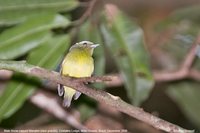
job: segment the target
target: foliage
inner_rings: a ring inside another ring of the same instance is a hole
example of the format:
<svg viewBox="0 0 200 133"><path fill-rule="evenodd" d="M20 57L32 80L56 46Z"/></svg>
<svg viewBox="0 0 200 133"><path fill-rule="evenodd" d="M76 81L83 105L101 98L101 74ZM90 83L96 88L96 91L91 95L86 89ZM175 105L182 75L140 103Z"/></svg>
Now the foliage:
<svg viewBox="0 0 200 133"><path fill-rule="evenodd" d="M26 17L26 20L16 25L11 28L7 28L0 36L0 59L15 59L23 56L27 54L26 60L30 63L50 69L55 69L60 62L66 49L68 48L70 43L70 39L68 35L53 35L52 29L57 28L63 27L67 27L70 23L68 19L63 16L56 13L55 11L60 11L61 7L63 6L62 10L66 10L74 8L76 4L76 1L70 1L72 0L60 4L52 1L52 5L50 7L54 8L45 8L43 13L38 13L37 6L41 6L42 8L41 4L33 3L36 1L32 1L33 5L30 3L27 4L22 1L15 1L17 2L15 6L12 6L8 1L7 6L5 2L4 8L1 9L5 11L5 14L10 13L10 9L14 8L16 10L22 6L24 6L24 12L26 12L25 8L29 11L28 5L34 7L34 12L17 17L12 16L13 20L11 21L17 21L21 17ZM11 116L15 112L22 106L24 101L33 93L37 84L34 84L34 79L30 77L23 76L20 74L16 74L18 75L14 75L13 80L9 82L5 89L1 95L0 100L0 121L4 118ZM48 1L46 1L43 5L49 5ZM1 20L4 21L3 15ZM20 82L24 80L27 82ZM64 4L65 6L61 5Z"/></svg>
<svg viewBox="0 0 200 133"><path fill-rule="evenodd" d="M1 0L0 3L0 25L11 25L25 21L31 17L33 16L37 16L39 14L51 13L56 13L60 11L66 11L71 10L78 6L78 2L74 0L55 0L57 1L51 0L28 0L30 1L24 0L14 0L16 1L9 0L5 1Z"/></svg>
<svg viewBox="0 0 200 133"><path fill-rule="evenodd" d="M199 83L190 82L186 81L187 82L182 82L174 84L170 86L168 92L171 97L176 101L186 114L189 119L193 122L199 127L200 127L200 114L199 109L200 111L199 99L198 97L200 93L199 87Z"/></svg>
<svg viewBox="0 0 200 133"><path fill-rule="evenodd" d="M112 24L113 22L112 28L107 25L105 25L105 24L109 24L108 22L104 24L103 26L102 24L102 32L103 36L105 39L105 43L108 47L108 48L113 55L119 69L122 75L127 90L127 94L133 104L138 105L147 98L153 85L153 78L150 70L150 66L147 52L145 49L142 30L135 24L130 21L127 17L122 14L120 14L113 20Z"/></svg>
<svg viewBox="0 0 200 133"><path fill-rule="evenodd" d="M172 35L164 41L153 47L156 49L161 49L161 53L166 53L154 59L151 49L150 42L146 37L149 31L145 31L145 26L137 22L142 22L126 15L122 10L117 10L117 14L108 14L104 9L96 11L97 13L92 16L85 21L78 25L69 19L73 15L72 10L76 9L80 12L77 8L82 6L77 0L15 0L0 0L0 59L7 60L27 60L28 63L40 66L52 70L57 69L63 57L67 52L73 41L77 42L83 40L87 40L101 44L94 52L95 66L94 75L100 76L119 72L123 80L123 86L126 92L125 97L123 94L119 96L128 101L133 105L140 106L148 100L154 90L155 81L154 81L152 68L170 70L178 67L184 58L199 32L200 13L198 5L193 7L186 8L172 12L169 16L165 16L164 21L160 21L151 27L152 33L156 34L160 34L171 28L173 29ZM41 85L46 84L46 81L42 81L32 77L16 73L6 85L5 88L0 90L0 122L11 117L19 110L23 108L23 105L30 97ZM200 119L198 97L200 94L198 82L184 80L180 82L161 84L167 88L167 93L183 112L191 122L200 129ZM83 121L95 114L96 106L88 106L83 100L79 102L78 108L82 116L81 118ZM107 90L106 85L101 83L93 84L95 88ZM199 59L196 59L193 67L199 70L200 66ZM160 66L156 64L159 57L159 61ZM168 57L162 60L163 55ZM137 18L142 20L144 16ZM118 87L118 93L122 87Z"/></svg>
<svg viewBox="0 0 200 133"><path fill-rule="evenodd" d="M165 64L169 66L166 67L171 67L173 64L175 69L179 66L189 50L190 46L194 44L195 40L199 33L199 27L198 23L200 22L199 18L198 20L200 13L196 10L199 10L199 6L195 6L193 7L188 8L181 10L179 10L170 16L167 23L162 21L161 25L165 23L166 27L169 27L173 25L174 29L173 38L171 39L167 42L163 44L162 48L175 58L171 59L171 61L175 63L171 64ZM190 121L196 124L198 128L200 127L199 120L200 122L199 112L198 95L200 95L200 93L198 90L199 86L199 82L185 80L183 81L169 84L168 88L167 93L178 105L186 115ZM195 68L199 69L200 63L200 61L198 57L193 64L193 68ZM193 15L188 15L188 14L192 14ZM172 45L172 44L176 44L177 45Z"/></svg>

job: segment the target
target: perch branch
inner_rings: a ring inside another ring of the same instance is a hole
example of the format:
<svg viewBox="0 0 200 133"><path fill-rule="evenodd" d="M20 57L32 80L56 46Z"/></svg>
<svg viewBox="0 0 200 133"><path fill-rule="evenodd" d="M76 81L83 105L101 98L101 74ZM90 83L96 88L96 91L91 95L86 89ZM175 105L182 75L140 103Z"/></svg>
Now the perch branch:
<svg viewBox="0 0 200 133"><path fill-rule="evenodd" d="M50 81L65 85L75 89L100 102L107 105L112 107L126 114L144 122L156 128L167 132L174 133L180 132L185 133L194 132L191 130L187 130L168 122L148 113L143 111L141 108L135 107L125 102L118 97L103 91L90 88L84 85L82 81L77 79L75 79L68 77L60 76L60 74L56 72L47 70L39 67L28 64L26 62L22 61L21 62L17 61L0 61L0 69L4 69L14 71L20 72L33 76L46 79Z"/></svg>

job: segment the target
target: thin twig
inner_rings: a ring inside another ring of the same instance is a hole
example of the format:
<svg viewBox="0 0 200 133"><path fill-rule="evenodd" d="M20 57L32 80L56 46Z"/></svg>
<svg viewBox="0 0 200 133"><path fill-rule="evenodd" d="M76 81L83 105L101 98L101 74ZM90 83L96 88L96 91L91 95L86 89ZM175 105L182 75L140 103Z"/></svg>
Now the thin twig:
<svg viewBox="0 0 200 133"><path fill-rule="evenodd" d="M98 76L88 77L77 79L78 78L74 79L77 80L79 82L91 82L89 83L98 82L106 82L107 81L108 82L113 80L111 79L115 77L111 75L107 75L109 76Z"/></svg>
<svg viewBox="0 0 200 133"><path fill-rule="evenodd" d="M80 25L90 16L96 2L96 0L91 0L91 1L88 7L82 16L77 20L72 23L73 26L77 26Z"/></svg>
<svg viewBox="0 0 200 133"><path fill-rule="evenodd" d="M196 51L198 43L197 40L191 47L187 55L186 56L184 61L182 65L182 69L184 69L189 70L192 66L193 63L196 56Z"/></svg>
<svg viewBox="0 0 200 133"><path fill-rule="evenodd" d="M195 59L196 55L196 49L200 41L200 36L198 36L194 43L191 47L182 64L179 68L180 69L170 72L166 72L154 71L154 79L159 82L159 81L162 82L164 81L165 82L184 79L186 78L189 78L197 80L199 80L199 78L197 78L197 74L200 74L198 71L194 70L191 68ZM198 73L194 75L194 71ZM192 71L192 75L191 73Z"/></svg>
<svg viewBox="0 0 200 133"><path fill-rule="evenodd" d="M143 111L141 108L135 107L125 102L118 97L110 94L101 90L98 90L90 88L84 85L83 83L68 77L60 76L60 74L56 72L47 70L39 67L28 64L24 62L12 61L0 61L0 69L5 69L24 73L29 75L38 77L39 78L43 78L48 80L54 82L73 88L102 103L112 107L126 114L144 122L156 128L167 132L174 133L180 132L185 133L189 133L194 131L190 130L187 130L159 118L149 113ZM47 106L51 106L53 105L49 105Z"/></svg>

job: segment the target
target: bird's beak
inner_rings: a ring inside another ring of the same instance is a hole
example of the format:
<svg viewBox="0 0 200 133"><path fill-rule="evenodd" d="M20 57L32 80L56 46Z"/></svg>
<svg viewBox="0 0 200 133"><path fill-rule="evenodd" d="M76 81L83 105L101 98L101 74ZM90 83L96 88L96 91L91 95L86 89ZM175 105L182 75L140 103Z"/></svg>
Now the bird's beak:
<svg viewBox="0 0 200 133"><path fill-rule="evenodd" d="M93 44L92 43L91 48L95 48L101 44Z"/></svg>

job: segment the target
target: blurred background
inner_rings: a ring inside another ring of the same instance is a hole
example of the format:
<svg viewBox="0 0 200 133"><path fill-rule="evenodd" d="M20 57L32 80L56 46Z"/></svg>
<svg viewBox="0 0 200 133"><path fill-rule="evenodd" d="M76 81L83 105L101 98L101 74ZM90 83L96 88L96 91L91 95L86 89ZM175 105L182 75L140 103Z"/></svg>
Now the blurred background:
<svg viewBox="0 0 200 133"><path fill-rule="evenodd" d="M26 60L28 63L52 70L59 71L59 66L65 54L67 53L70 46L79 41L86 40L101 44L94 52L95 66L95 70L94 75L114 75L117 77L113 82L89 84L91 86L103 90L120 97L127 102L135 106L139 106L148 112L163 119L187 129L194 129L196 133L200 131L200 64L198 44L200 41L199 30L200 32L200 1L196 0L185 1L183 0L152 0L150 1L140 0L53 0L0 0L0 59L5 60ZM7 129L36 129L40 130L75 129L105 129L118 130L131 133L161 133L163 132L103 104L101 104L87 96L83 95L77 100L72 102L71 108L64 108L62 105L62 98L57 95L56 84L19 73L15 73L4 70L0 70L0 133Z"/></svg>

